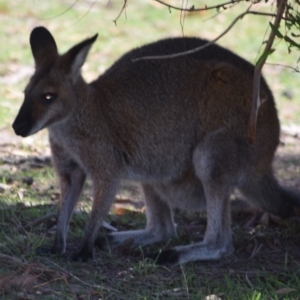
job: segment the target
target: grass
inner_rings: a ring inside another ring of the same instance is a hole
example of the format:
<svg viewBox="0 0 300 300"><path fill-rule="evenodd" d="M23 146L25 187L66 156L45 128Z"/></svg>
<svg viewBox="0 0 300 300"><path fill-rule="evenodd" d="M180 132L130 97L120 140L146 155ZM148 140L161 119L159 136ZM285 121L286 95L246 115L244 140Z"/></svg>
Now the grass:
<svg viewBox="0 0 300 300"><path fill-rule="evenodd" d="M87 263L71 263L67 259L53 256L43 257L36 256L35 250L38 246L51 244L56 222L57 188L54 183L53 171L46 163L37 170L33 169L30 160L25 160L20 166L23 171L14 173L6 174L3 182L10 188L0 194L0 262L0 284L4 277L13 276L7 283L8 288L2 295L2 299L21 299L26 295L36 299L75 299L75 295L81 295L82 299L154 299L204 299L209 295L216 295L215 299L297 299L300 287L299 276L299 266L300 258L296 247L300 245L299 237L299 224L290 224L286 227L283 222L280 226L270 223L266 228L262 226L258 218L252 225L252 230L243 226L251 216L243 214L234 214L233 221L234 241L236 252L234 256L217 261L192 263L175 267L159 267L147 258L147 254L167 245L157 245L131 250L121 248L116 251L104 252L96 251L95 261ZM171 241L169 246L189 243L198 239L200 229L190 229L190 224L201 227L206 217L202 214L184 213L176 215L179 237L178 241ZM141 228L145 225L145 215L139 211L115 206L106 221L121 230L129 230ZM87 211L84 206L74 214L69 231L67 252L71 252L78 247L88 218ZM33 221L49 213L54 212L53 216L34 226L28 226ZM20 270L29 283L21 281L22 286L12 287L19 274ZM33 181L30 186L21 182L24 177L32 176ZM255 246L264 245L255 257L250 258ZM88 185L83 196L83 202L88 202L90 192ZM24 265L12 264L12 258L23 260ZM35 284L31 284L31 276L37 276ZM2 162L1 167L15 165ZM2 254L10 255L3 261ZM42 266L43 276L39 272ZM269 247L274 244L275 249ZM24 199L20 201L23 193Z"/></svg>
<svg viewBox="0 0 300 300"><path fill-rule="evenodd" d="M213 18L211 12L188 14L184 21L184 31L180 24L180 14L173 10L169 14L169 10L152 2L129 2L126 14L122 13L116 27L113 22L120 12L122 1L101 1L95 2L77 1L71 9L72 1L0 0L1 47L0 58L0 131L9 134L8 143L0 144L0 182L5 189L0 189L0 253L10 257L0 256L0 299L209 299L240 299L244 300L281 299L298 299L300 289L299 274L299 225L269 224L265 229L258 219L252 225L252 231L243 226L250 217L243 214L234 216L233 227L236 252L234 256L214 262L197 262L175 267L159 267L146 257L148 252L155 251L167 245L158 245L130 251L124 249L108 252L97 252L94 263L71 263L65 258L35 256L35 248L41 245L50 244L55 230L57 206L59 196L56 181L51 164L47 161L36 162L36 158L44 158L49 152L46 133L42 132L31 138L21 140L15 139L10 126L22 101L22 92L32 71L33 63L28 42L29 33L34 26L43 25L50 29L54 34L61 52L65 51L75 43L98 32L99 36L83 69L84 76L88 81L93 79L122 54L133 47L165 37L183 35L194 35L212 39L222 32L245 7L241 4ZM299 75L283 67L266 66L264 71L277 100L281 122L285 124L300 124L300 100L296 97L300 94ZM219 42L254 63L258 56L269 21L262 17L247 16ZM90 210L90 186L88 185L70 225L68 240L68 251L72 252L79 244ZM116 206L106 220L120 230L130 230L144 227L145 215L131 208ZM188 229L189 224L195 224L201 227L205 217L193 214L178 214L176 221L179 225L179 240L170 242L170 246L199 240L204 231ZM294 51L289 56L283 42L276 41L276 50L270 58L270 62L296 66L299 55ZM287 181L299 174L299 164L297 156L292 156L280 166L280 178ZM140 199L140 195L133 193L125 184L119 194L126 198ZM49 218L31 227L31 222L49 213L54 213ZM259 245L263 249L250 258ZM292 172L284 166L296 165ZM260 5L258 9L267 9L269 4ZM283 95L288 92L293 96L289 100ZM294 141L288 148L295 149Z"/></svg>

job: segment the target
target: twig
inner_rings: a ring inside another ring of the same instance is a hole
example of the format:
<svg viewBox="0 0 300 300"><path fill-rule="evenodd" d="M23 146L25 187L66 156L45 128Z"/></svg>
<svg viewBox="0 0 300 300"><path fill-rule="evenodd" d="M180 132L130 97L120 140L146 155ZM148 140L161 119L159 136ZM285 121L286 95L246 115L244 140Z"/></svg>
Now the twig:
<svg viewBox="0 0 300 300"><path fill-rule="evenodd" d="M23 261L18 258L11 256L3 254L0 254L0 261L2 261L1 265L2 264L3 266L3 262L9 263L12 264L12 263L17 265L21 267L23 267L28 263L26 262L24 263Z"/></svg>
<svg viewBox="0 0 300 300"><path fill-rule="evenodd" d="M180 24L181 28L182 36L184 36L184 27L185 17L186 12L184 9L180 11ZM188 0L184 1L186 0L182 0L182 7L183 7L185 1L185 3L186 8L188 4Z"/></svg>
<svg viewBox="0 0 300 300"><path fill-rule="evenodd" d="M184 282L186 290L187 299L191 298L189 296L189 288L188 287L186 275L182 266L181 264L180 267L182 271L184 280Z"/></svg>
<svg viewBox="0 0 300 300"><path fill-rule="evenodd" d="M113 21L117 27L117 22L121 15L122 15L123 11L125 11L125 18L126 16L126 11L127 1L129 0L124 0L123 6L122 6L121 10L115 20L113 20Z"/></svg>
<svg viewBox="0 0 300 300"><path fill-rule="evenodd" d="M246 276L246 281L247 281L251 289L255 288L253 286L253 285L250 280L248 276L248 274L246 271L245 278Z"/></svg>
<svg viewBox="0 0 300 300"><path fill-rule="evenodd" d="M52 217L56 217L57 215L57 213L51 212L41 217L34 220L35 221L30 222L23 227L24 229L32 227L37 225L52 218Z"/></svg>
<svg viewBox="0 0 300 300"><path fill-rule="evenodd" d="M275 66L276 67L280 67L286 69L290 69L296 72L297 73L299 73L300 72L298 67L294 67L282 64L274 63L265 63L265 65Z"/></svg>
<svg viewBox="0 0 300 300"><path fill-rule="evenodd" d="M224 31L218 36L214 39L204 45L185 51L172 54L168 55L161 55L145 56L133 59L132 58L132 62L136 62L141 60L160 59L165 59L174 58L186 55L192 54L196 52L200 51L209 46L213 44L226 34L226 33L230 31L231 29L239 19L242 19L245 15L252 14L260 16L267 16L274 17L278 16L276 14L272 14L266 13L250 10L250 6L245 12L237 16L234 20L225 31ZM282 19L286 20L291 21L291 19L282 17Z"/></svg>
<svg viewBox="0 0 300 300"><path fill-rule="evenodd" d="M97 1L98 0L94 0L90 5L87 11L78 19L73 23L67 27L70 27L76 24L82 20L90 11L94 5Z"/></svg>
<svg viewBox="0 0 300 300"><path fill-rule="evenodd" d="M90 284L86 282L85 282L73 274L69 272L68 272L63 268L61 267L57 264L50 260L46 258L43 259L51 263L61 270L61 271L78 281L82 284L89 287L97 289L104 290L111 292L114 291L112 292L120 293L120 291L114 289L108 288L98 285Z"/></svg>
<svg viewBox="0 0 300 300"><path fill-rule="evenodd" d="M227 29L214 39L207 43L199 47L194 48L190 50L172 54L168 55L162 55L146 56L133 59L131 60L134 62L140 61L141 60L160 59L164 59L173 58L190 54L197 52L213 44L227 33L235 24L238 20L242 18L247 14L249 13L250 6L245 12L237 16Z"/></svg>
<svg viewBox="0 0 300 300"><path fill-rule="evenodd" d="M222 8L228 5L230 5L241 2L245 2L245 0L234 0L225 2L217 5L209 6L205 5L205 7L201 8L195 8L194 5L189 8L177 7L160 0L153 0L163 5L168 7L170 9L178 10L186 12L204 11L213 9L217 9Z"/></svg>
<svg viewBox="0 0 300 300"><path fill-rule="evenodd" d="M64 14L68 11L70 10L77 4L78 0L75 0L72 4L63 11L60 13L59 13L56 15L50 17L42 18L38 18L41 20L47 20L52 19L58 17L59 17Z"/></svg>
<svg viewBox="0 0 300 300"><path fill-rule="evenodd" d="M209 6L205 5L205 7L199 8L195 8L193 4L190 8L177 7L160 0L153 0L165 6L166 6L170 9L178 10L186 12L192 12L207 11L209 10L223 8L230 5L232 6L241 2L247 2L247 0L235 0L229 1L219 4L211 6ZM251 14L263 16L276 17L276 14L268 13L264 12L253 11L249 12ZM283 20L292 21L293 21L293 19L285 17L282 17ZM258 1L257 3L252 3L255 4L260 2L262 1Z"/></svg>
<svg viewBox="0 0 300 300"><path fill-rule="evenodd" d="M270 52L273 43L275 38L275 33L272 29L265 48L261 57L261 59L258 64L255 68L254 72L253 85L252 100L252 104L249 121L248 126L248 140L251 145L255 142L257 117L260 99L259 98L260 83L261 71L266 60ZM273 25L276 29L279 27L286 4L286 0L278 0L279 6L278 4L278 9L275 20Z"/></svg>
<svg viewBox="0 0 300 300"><path fill-rule="evenodd" d="M243 0L230 1L220 4L212 6L209 6L205 5L205 7L201 8L196 8L193 6L190 8L177 7L164 2L160 0L152 0L168 7L169 9L173 9L182 11L187 12L194 12L205 11L214 9L218 9L223 7L227 5L233 5L242 2L248 2ZM251 11L249 11L249 14L252 14L262 16L276 17L276 14L269 13L265 12ZM282 17L283 20L289 21L293 21L293 19L286 17Z"/></svg>
<svg viewBox="0 0 300 300"><path fill-rule="evenodd" d="M253 259L259 252L263 246L263 244L257 244L255 239L255 246L249 258L249 260Z"/></svg>

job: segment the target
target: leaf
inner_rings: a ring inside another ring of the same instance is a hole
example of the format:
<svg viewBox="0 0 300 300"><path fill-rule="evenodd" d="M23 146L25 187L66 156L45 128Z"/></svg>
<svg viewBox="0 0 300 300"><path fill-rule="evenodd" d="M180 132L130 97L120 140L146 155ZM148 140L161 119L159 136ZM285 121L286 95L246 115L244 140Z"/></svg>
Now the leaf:
<svg viewBox="0 0 300 300"><path fill-rule="evenodd" d="M268 56L272 54L276 49L273 48L268 51L270 52L264 53L266 52L262 53L262 54L259 58L256 64L256 66L260 64L261 62L266 60Z"/></svg>
<svg viewBox="0 0 300 300"><path fill-rule="evenodd" d="M294 40L287 36L285 36L284 39L286 42L290 43L290 46L293 46L299 49L300 49L300 44L296 43Z"/></svg>
<svg viewBox="0 0 300 300"><path fill-rule="evenodd" d="M118 207L117 209L116 207L115 213L116 215L121 216L125 214L128 210L124 208L120 207Z"/></svg>
<svg viewBox="0 0 300 300"><path fill-rule="evenodd" d="M295 291L295 289L289 288L284 288L280 289L276 291L275 290L275 294L280 295L282 295Z"/></svg>
<svg viewBox="0 0 300 300"><path fill-rule="evenodd" d="M275 244L269 239L267 239L265 240L267 245L268 245L270 249L275 250L277 250L277 248Z"/></svg>
<svg viewBox="0 0 300 300"><path fill-rule="evenodd" d="M279 38L283 38L284 36L279 32L278 28L274 26L270 21L269 23L271 28L275 35Z"/></svg>
<svg viewBox="0 0 300 300"><path fill-rule="evenodd" d="M299 34L296 34L292 32L291 35L294 37L299 37Z"/></svg>
<svg viewBox="0 0 300 300"><path fill-rule="evenodd" d="M264 228L262 229L266 229L269 225L269 215L266 211L261 217L260 221L260 225Z"/></svg>

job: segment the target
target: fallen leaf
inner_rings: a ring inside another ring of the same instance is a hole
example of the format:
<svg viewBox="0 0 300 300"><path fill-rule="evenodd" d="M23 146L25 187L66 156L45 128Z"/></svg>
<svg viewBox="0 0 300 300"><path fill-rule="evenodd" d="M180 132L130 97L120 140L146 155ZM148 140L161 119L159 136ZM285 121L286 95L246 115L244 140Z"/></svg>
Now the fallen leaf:
<svg viewBox="0 0 300 300"><path fill-rule="evenodd" d="M244 225L244 228L248 228L253 227L253 225L257 217L256 213L255 215L251 216L246 222Z"/></svg>
<svg viewBox="0 0 300 300"><path fill-rule="evenodd" d="M283 223L283 219L279 216L269 213L270 220L273 220L271 221L278 225L282 225Z"/></svg>
<svg viewBox="0 0 300 300"><path fill-rule="evenodd" d="M221 298L214 294L210 295L209 295L205 297L205 300L221 300Z"/></svg>
<svg viewBox="0 0 300 300"><path fill-rule="evenodd" d="M295 289L289 288L284 288L280 289L276 291L275 290L275 294L280 295L282 295L295 291Z"/></svg>
<svg viewBox="0 0 300 300"><path fill-rule="evenodd" d="M275 250L277 249L276 245L269 239L266 239L266 243L269 247L270 249Z"/></svg>
<svg viewBox="0 0 300 300"><path fill-rule="evenodd" d="M269 226L269 213L265 212L266 213L263 213L260 219L260 224L264 230L265 229Z"/></svg>

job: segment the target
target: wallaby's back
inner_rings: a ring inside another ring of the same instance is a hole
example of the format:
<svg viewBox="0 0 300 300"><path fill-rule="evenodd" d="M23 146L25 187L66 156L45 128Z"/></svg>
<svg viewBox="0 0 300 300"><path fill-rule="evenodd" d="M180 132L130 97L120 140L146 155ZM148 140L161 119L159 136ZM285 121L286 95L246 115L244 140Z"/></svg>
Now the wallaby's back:
<svg viewBox="0 0 300 300"><path fill-rule="evenodd" d="M129 164L140 156L141 162L145 160L150 162L152 156L157 160L162 159L161 170L167 170L169 165L174 165L174 159L186 166L194 148L207 133L224 128L230 129L233 136L239 137L246 146L252 148L253 167L259 165L263 168L270 164L279 141L279 122L272 93L262 77L261 82L261 91L260 96L262 103L258 113L257 139L256 144L252 146L247 144L247 129L251 105L252 81L254 67L250 63L228 50L213 44L202 50L189 55L170 59L131 61L135 58L151 55L167 55L192 49L207 43L207 41L195 38L177 38L164 40L135 49L124 55L110 67L107 71L91 84L95 89L101 90L108 100L98 99L104 103L103 108L108 116L110 111L114 111L114 117L111 121L111 132L118 132L119 136L116 139L121 147L123 157ZM168 152L172 162L162 154ZM149 145L155 145L149 153ZM135 91L133 96L130 91Z"/></svg>
<svg viewBox="0 0 300 300"><path fill-rule="evenodd" d="M179 37L175 38L169 38L157 41L157 42L145 45L141 47L131 50L119 58L104 74L108 75L112 72L116 72L122 65L132 63L132 59L140 58L146 56L152 56L169 55L194 49L202 46L208 43L210 41L194 37ZM246 60L231 51L216 44L211 44L211 45L193 53L185 56L180 56L188 59L193 58L194 60L207 61L211 60L228 63L248 74L253 76L254 70L254 66ZM265 88L266 83L263 77L262 79L263 87ZM179 57L170 60L178 59Z"/></svg>

